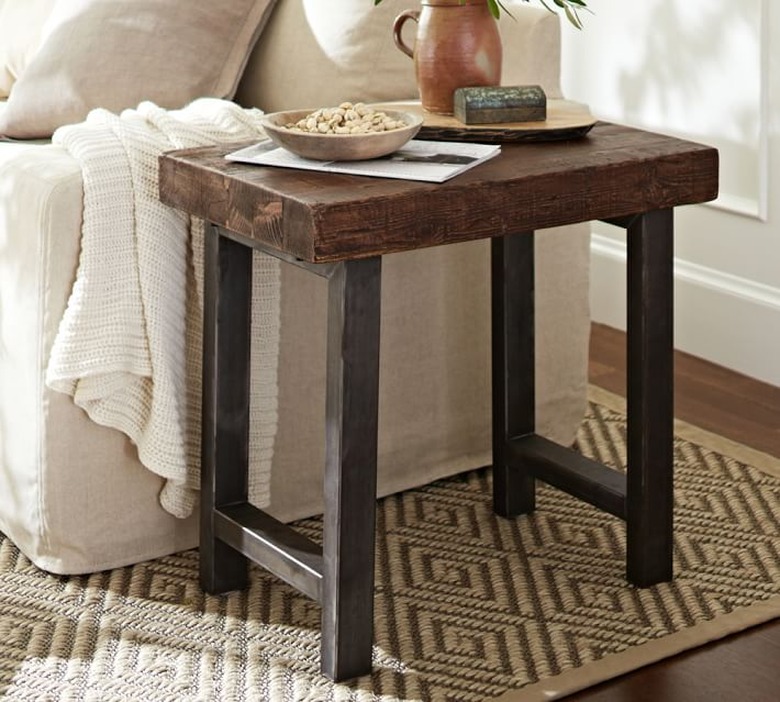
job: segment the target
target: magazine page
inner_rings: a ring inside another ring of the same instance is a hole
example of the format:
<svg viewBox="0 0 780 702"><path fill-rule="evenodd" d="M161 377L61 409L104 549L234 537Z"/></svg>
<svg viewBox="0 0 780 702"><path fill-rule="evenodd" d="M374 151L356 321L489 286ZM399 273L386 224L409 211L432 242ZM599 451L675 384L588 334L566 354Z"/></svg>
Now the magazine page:
<svg viewBox="0 0 780 702"><path fill-rule="evenodd" d="M225 159L251 164L367 176L436 182L443 182L497 155L500 151L500 145L455 142L429 141L413 139L398 150L384 157L361 161L319 161L302 158L268 140L226 155Z"/></svg>

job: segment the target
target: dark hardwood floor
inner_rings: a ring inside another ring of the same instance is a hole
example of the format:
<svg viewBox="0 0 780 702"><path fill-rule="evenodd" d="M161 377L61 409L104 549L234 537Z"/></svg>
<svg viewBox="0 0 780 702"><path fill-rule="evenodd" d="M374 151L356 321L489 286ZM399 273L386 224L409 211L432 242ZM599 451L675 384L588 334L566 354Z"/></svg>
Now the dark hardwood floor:
<svg viewBox="0 0 780 702"><path fill-rule="evenodd" d="M567 700L583 702L770 702L780 699L780 619L677 656L568 697ZM780 388L768 385L678 351L675 358L675 413L678 418L780 458ZM594 325L591 342L590 378L592 383L618 394L625 395L625 337L623 333L602 325Z"/></svg>
<svg viewBox="0 0 780 702"><path fill-rule="evenodd" d="M675 413L678 418L780 458L780 388L768 385L685 353L675 352ZM625 336L623 332L595 323L592 328L590 355L590 382L618 394L625 396Z"/></svg>

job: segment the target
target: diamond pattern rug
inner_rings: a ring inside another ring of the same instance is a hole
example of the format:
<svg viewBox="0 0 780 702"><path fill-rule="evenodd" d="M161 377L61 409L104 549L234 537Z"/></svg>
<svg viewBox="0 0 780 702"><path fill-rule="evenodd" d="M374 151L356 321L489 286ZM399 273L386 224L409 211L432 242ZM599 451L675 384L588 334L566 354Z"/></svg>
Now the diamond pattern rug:
<svg viewBox="0 0 780 702"><path fill-rule="evenodd" d="M35 568L0 534L0 696L6 700L233 702L477 702L497 698L505 702L553 699L675 653L780 615L780 461L678 423L676 440L675 581L643 590L627 585L624 574L624 523L543 484L534 515L506 521L491 514L489 470L476 471L382 500L378 511L374 673L349 683L333 684L319 676L319 608L314 602L254 567L249 591L222 596L205 596L198 587L196 550L90 576L53 577ZM594 390L589 414L578 435L578 449L619 469L624 463L625 420L616 397ZM300 530L316 540L320 532L319 519L299 521Z"/></svg>

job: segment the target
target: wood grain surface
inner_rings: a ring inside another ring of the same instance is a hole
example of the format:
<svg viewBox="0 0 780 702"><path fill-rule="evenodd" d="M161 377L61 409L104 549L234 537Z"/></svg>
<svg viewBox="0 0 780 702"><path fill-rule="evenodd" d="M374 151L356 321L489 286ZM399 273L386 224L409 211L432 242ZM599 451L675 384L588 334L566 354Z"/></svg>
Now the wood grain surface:
<svg viewBox="0 0 780 702"><path fill-rule="evenodd" d="M546 119L534 121L507 122L499 124L466 124L454 116L431 113L422 109L419 101L403 101L381 104L382 107L402 110L420 115L424 118L419 138L438 140L473 141L484 143L509 143L533 141L549 141L565 139L578 138L588 133L597 122L587 106L578 102L560 99L549 99L546 104Z"/></svg>
<svg viewBox="0 0 780 702"><path fill-rule="evenodd" d="M598 123L586 137L568 141L502 145L502 154L442 184L300 171L230 163L223 156L242 145L206 147L163 154L160 165L160 195L163 202L312 263L346 260L605 218L614 218L715 199L718 189L718 152L714 148L654 133L607 123Z"/></svg>

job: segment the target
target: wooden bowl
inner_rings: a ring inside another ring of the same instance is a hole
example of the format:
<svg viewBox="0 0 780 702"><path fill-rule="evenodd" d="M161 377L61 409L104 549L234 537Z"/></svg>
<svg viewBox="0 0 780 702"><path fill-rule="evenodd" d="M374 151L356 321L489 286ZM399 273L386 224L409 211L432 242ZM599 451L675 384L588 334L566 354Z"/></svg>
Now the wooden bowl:
<svg viewBox="0 0 780 702"><path fill-rule="evenodd" d="M395 110L381 110L394 119L404 121L407 126L389 131L360 134L320 134L289 130L286 125L293 123L312 113L314 109L303 109L266 114L261 121L268 137L278 145L304 158L325 161L352 161L378 158L398 150L416 135L422 125L422 116Z"/></svg>

